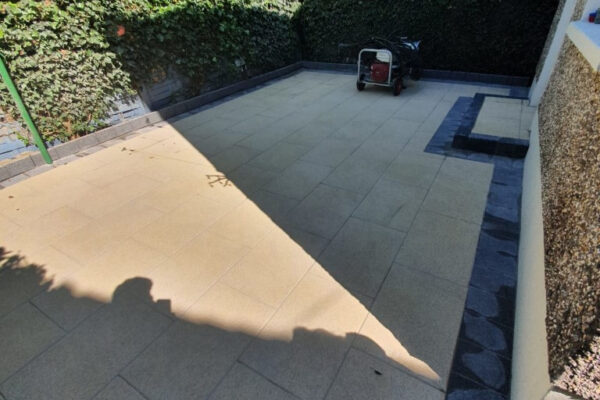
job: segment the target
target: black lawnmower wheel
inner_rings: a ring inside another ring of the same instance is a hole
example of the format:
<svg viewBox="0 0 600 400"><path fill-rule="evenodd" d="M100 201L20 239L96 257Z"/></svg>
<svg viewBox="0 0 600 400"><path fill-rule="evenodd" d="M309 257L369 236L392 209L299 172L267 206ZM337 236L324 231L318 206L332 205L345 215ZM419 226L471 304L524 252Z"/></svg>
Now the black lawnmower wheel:
<svg viewBox="0 0 600 400"><path fill-rule="evenodd" d="M404 87L403 83L402 78L396 78L393 83L393 95L396 96L400 95Z"/></svg>
<svg viewBox="0 0 600 400"><path fill-rule="evenodd" d="M366 84L363 82L357 81L356 86L358 91L363 91L365 88Z"/></svg>

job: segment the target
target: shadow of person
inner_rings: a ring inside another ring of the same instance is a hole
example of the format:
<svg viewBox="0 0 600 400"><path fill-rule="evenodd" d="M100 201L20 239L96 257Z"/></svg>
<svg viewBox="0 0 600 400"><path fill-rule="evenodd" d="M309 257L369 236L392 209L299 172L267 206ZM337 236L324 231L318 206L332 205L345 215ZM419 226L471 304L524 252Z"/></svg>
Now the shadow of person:
<svg viewBox="0 0 600 400"><path fill-rule="evenodd" d="M67 286L52 287L43 266L27 263L23 257L13 257L0 248L0 287L12 289L0 292L0 331L10 342L0 340L0 395L7 399L111 399L142 393L149 399L295 399L290 393L303 398L322 398L330 391L337 394L335 398L346 398L351 391L353 398L374 398L363 389L376 390L379 397L392 395L399 381L410 378L400 377L391 360L385 360L385 351L368 338L355 333L334 334L324 329L310 329L289 323L290 335L262 335L259 329L247 329L215 311L214 315L201 318L176 317L171 311L169 299L153 299L151 292L153 281L144 277L129 278L116 287L108 304L85 296L74 296ZM37 297L59 290L64 301L69 294L71 303L98 301L99 306L89 310L89 315L73 327L60 329L61 314L73 308L51 308L42 313L31 306ZM371 355L353 345L359 341L368 345ZM7 302L7 296L20 293L19 301Z"/></svg>

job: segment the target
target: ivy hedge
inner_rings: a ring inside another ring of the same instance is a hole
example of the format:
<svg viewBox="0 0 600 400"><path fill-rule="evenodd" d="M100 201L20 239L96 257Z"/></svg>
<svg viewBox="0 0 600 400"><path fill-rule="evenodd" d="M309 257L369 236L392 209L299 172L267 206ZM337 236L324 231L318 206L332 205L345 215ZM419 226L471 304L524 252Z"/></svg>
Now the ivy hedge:
<svg viewBox="0 0 600 400"><path fill-rule="evenodd" d="M532 76L558 0L496 0L484 2L473 0L196 0L21 0L0 2L0 50L5 56L16 84L23 96L45 140L65 140L94 131L101 127L115 100L133 95L146 84L160 81L173 69L187 82L182 97L194 96L207 88L233 81L280 67L302 58L319 61L342 61L338 51L338 43L364 40L373 35L386 36L393 31L424 40L422 53L427 68ZM19 117L4 85L0 81L0 109L15 117Z"/></svg>
<svg viewBox="0 0 600 400"><path fill-rule="evenodd" d="M56 139L63 141L98 129L117 98L133 95L145 84L161 80L169 69L174 69L189 82L183 97L197 95L211 74L218 74L221 81L231 81L286 65L300 58L299 40L290 20L297 3L290 0L21 0L0 3L0 46L16 83L44 139L50 141ZM10 115L20 118L4 84L0 81L0 107ZM243 61L245 68L238 67Z"/></svg>
<svg viewBox="0 0 600 400"><path fill-rule="evenodd" d="M487 1L461 0L305 0L297 15L302 35L304 57L312 61L339 62L344 60L338 51L338 43L343 42L358 42L373 36L386 36L395 33L423 41L421 52L426 68L523 76L533 75L559 0L493 0Z"/></svg>

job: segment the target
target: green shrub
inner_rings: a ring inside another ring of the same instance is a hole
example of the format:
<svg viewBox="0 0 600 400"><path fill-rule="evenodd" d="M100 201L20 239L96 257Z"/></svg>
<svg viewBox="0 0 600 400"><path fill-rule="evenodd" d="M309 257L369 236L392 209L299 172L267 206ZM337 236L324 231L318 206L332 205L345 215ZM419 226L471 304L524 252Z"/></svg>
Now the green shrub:
<svg viewBox="0 0 600 400"><path fill-rule="evenodd" d="M110 50L103 21L106 16L106 8L100 0L80 2L23 0L18 2L0 4L0 49L4 54L12 75L43 137L47 140L56 139L65 140L71 136L83 134L95 130L109 109L112 97L132 94L129 76L123 71L115 53ZM20 117L4 84L0 81L0 107L14 117Z"/></svg>
<svg viewBox="0 0 600 400"><path fill-rule="evenodd" d="M425 67L436 69L512 75L532 76L534 72L559 0L499 0L487 1L465 0L396 0L305 0L297 16L302 29L304 57L310 60L330 62L342 61L337 48L339 42L354 42L367 39L371 36L386 36L393 32L423 40L422 51Z"/></svg>
<svg viewBox="0 0 600 400"><path fill-rule="evenodd" d="M198 94L210 75L217 73L224 82L240 79L243 72L235 66L236 60L244 60L250 73L259 73L289 64L300 57L299 41L291 23L291 17L297 2L289 0L97 0L86 1L64 0L43 1L22 0L0 6L0 47L5 54L13 77L45 140L59 139L64 140L96 130L109 111L114 98L131 95L144 84L161 80L169 69L174 68L188 83L184 98ZM11 98L0 82L0 108L17 117Z"/></svg>

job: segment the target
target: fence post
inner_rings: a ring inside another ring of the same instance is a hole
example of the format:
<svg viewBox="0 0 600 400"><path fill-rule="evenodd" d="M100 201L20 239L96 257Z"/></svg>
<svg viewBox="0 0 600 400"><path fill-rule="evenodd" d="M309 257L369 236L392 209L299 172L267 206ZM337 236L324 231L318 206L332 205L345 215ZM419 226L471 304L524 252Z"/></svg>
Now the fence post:
<svg viewBox="0 0 600 400"><path fill-rule="evenodd" d="M0 52L0 75L2 78L14 100L25 122L33 137L34 142L40 151L45 162L49 164L53 162L38 131L36 126L31 117L24 103L23 102L19 93L13 82L8 70L2 54Z"/></svg>

